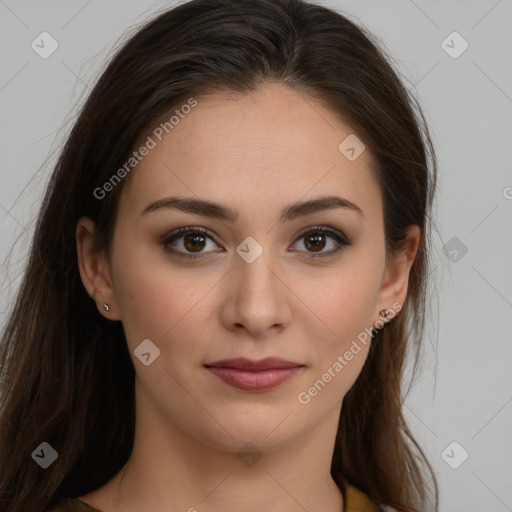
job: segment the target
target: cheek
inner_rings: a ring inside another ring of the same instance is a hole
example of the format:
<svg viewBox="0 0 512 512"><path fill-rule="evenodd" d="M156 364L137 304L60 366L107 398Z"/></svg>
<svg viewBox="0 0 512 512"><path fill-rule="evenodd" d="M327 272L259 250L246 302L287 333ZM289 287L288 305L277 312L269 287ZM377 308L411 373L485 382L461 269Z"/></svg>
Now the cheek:
<svg viewBox="0 0 512 512"><path fill-rule="evenodd" d="M312 304L312 308L330 329L331 337L338 342L354 337L365 328L373 325L380 284L381 274L380 270L381 264L377 262L367 262L355 255L343 263L336 272L332 272L317 279L316 288L317 292L312 296L310 291L308 301ZM304 297L308 297L307 290L303 290Z"/></svg>
<svg viewBox="0 0 512 512"><path fill-rule="evenodd" d="M347 361L352 360L351 350L354 355L353 359L364 360L371 339L370 334L373 321L374 301L374 291L372 286L365 287L359 282L357 287L350 287L347 282L340 283L348 286L342 286L323 297L324 305L320 310L322 314L322 319L329 328L328 334L324 338L325 342L316 346L321 360L319 371L322 371L332 365L338 358L347 352ZM352 370L362 366L363 361L361 363L349 364ZM351 373L350 369L343 374Z"/></svg>
<svg viewBox="0 0 512 512"><path fill-rule="evenodd" d="M179 269L171 264L158 250L145 251L141 249L126 252L120 244L118 254L124 256L113 262L116 268L115 281L116 297L128 345L132 354L134 349L145 339L149 339L159 347L165 359L170 351L175 355L187 349L189 355L199 347L190 343L191 334L195 333L196 337L203 322L202 316L207 316L208 290L216 284L212 273L203 273L198 277L198 271Z"/></svg>
<svg viewBox="0 0 512 512"><path fill-rule="evenodd" d="M314 337L313 330L306 335L310 340L317 339L314 348L315 355L312 367L315 378L322 381L319 386L328 382L329 391L322 393L324 400L333 400L344 395L356 380L365 362L371 342L371 332L374 321L380 281L380 270L382 263L376 260L366 258L354 252L337 271L318 279L318 291L313 298L312 310L318 313L319 320L329 329L323 329L324 334L320 339Z"/></svg>
<svg viewBox="0 0 512 512"><path fill-rule="evenodd" d="M311 359L311 372L297 396L298 402L303 405L305 415L317 411L318 415L338 407L343 398L358 378L366 360L371 343L371 328L373 321L375 287L372 282L359 280L354 276L332 280L330 286L325 286L317 305L323 323L329 327L321 339L315 338L312 331L306 337L315 341Z"/></svg>

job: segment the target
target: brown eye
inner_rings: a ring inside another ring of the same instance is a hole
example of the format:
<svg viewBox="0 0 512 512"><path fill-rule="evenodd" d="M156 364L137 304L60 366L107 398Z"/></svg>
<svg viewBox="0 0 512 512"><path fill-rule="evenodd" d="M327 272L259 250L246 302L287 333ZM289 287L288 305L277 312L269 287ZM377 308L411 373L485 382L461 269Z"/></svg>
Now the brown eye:
<svg viewBox="0 0 512 512"><path fill-rule="evenodd" d="M168 234L161 243L173 254L185 258L199 258L207 255L212 252L219 252L215 250L220 246L215 241L215 237L207 230L203 228L182 227ZM307 258L311 259L331 256L346 248L352 244L343 233L319 226L315 228L311 228L300 235L297 240L302 241L304 248L297 251L308 254ZM210 250L207 250L210 242L212 246Z"/></svg>
<svg viewBox="0 0 512 512"><path fill-rule="evenodd" d="M189 234L184 236L183 237L183 244L187 250L200 252L204 248L205 244L205 237L200 234Z"/></svg>
<svg viewBox="0 0 512 512"><path fill-rule="evenodd" d="M326 245L325 238L325 234L317 234L313 235L308 235L304 237L306 241L305 244L308 250L321 251Z"/></svg>
<svg viewBox="0 0 512 512"><path fill-rule="evenodd" d="M298 240L304 240L303 243L305 250L300 252L305 252L310 254L308 258L312 259L320 257L326 257L331 256L352 245L352 244L343 233L319 226L318 227L310 229L300 234ZM323 251L326 247L329 249L329 245L331 246L330 250Z"/></svg>
<svg viewBox="0 0 512 512"><path fill-rule="evenodd" d="M175 255L186 258L199 258L215 250L218 246L213 237L208 230L201 228L194 228L187 227L180 228L168 234L161 243L170 251ZM205 250L211 241L211 250Z"/></svg>

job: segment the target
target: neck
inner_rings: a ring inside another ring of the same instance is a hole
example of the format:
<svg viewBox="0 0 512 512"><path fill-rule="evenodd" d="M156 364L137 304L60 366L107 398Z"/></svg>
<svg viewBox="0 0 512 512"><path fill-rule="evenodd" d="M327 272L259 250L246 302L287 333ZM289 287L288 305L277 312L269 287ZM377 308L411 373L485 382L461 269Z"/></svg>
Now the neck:
<svg viewBox="0 0 512 512"><path fill-rule="evenodd" d="M215 440L208 443L198 441L176 425L156 414L154 409L143 410L139 406L137 413L134 446L129 460L120 472L100 490L85 496L85 500L104 512L140 512L150 510L157 512L185 511L189 512L228 511L260 512L267 509L276 512L300 512L316 510L327 512L342 512L344 507L342 493L330 475L330 466L340 409L335 410L312 430L294 439L272 445L267 442L261 450L250 443L251 448L243 452L214 446ZM246 444L242 441L237 446Z"/></svg>

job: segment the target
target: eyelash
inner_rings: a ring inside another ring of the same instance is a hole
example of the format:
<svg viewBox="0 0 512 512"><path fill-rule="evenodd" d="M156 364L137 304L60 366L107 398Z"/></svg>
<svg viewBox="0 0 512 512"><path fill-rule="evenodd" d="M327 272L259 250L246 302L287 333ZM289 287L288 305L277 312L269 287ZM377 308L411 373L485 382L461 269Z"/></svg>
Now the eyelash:
<svg viewBox="0 0 512 512"><path fill-rule="evenodd" d="M353 244L342 234L335 230L330 229L326 226L316 226L305 230L298 235L296 241L311 234L321 234L329 236L338 244L337 247L326 253L314 254L305 257L309 259L314 259L333 256ZM210 231L204 228L198 227L181 227L167 234L161 243L165 247L171 243L187 234L199 234L205 236L219 245ZM173 255L188 259L195 259L204 258L204 253L184 253L180 251L170 250Z"/></svg>

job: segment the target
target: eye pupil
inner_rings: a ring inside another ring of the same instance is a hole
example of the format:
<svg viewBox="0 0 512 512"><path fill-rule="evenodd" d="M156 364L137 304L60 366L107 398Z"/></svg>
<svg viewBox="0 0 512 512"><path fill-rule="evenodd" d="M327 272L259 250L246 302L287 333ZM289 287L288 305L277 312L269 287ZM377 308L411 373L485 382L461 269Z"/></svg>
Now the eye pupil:
<svg viewBox="0 0 512 512"><path fill-rule="evenodd" d="M305 244L308 249L312 248L316 250L318 249L322 250L325 246L325 242L324 235L320 234L315 234L317 235L310 235L306 237L306 242ZM308 242L311 240L314 240L312 244ZM322 244L322 240L323 238L323 242Z"/></svg>
<svg viewBox="0 0 512 512"><path fill-rule="evenodd" d="M184 236L184 244L187 249L188 250L192 249L192 250L196 249L200 250L204 248L205 237L203 235L197 234L190 234ZM197 240L200 239L199 241ZM190 246L188 245L191 244Z"/></svg>

